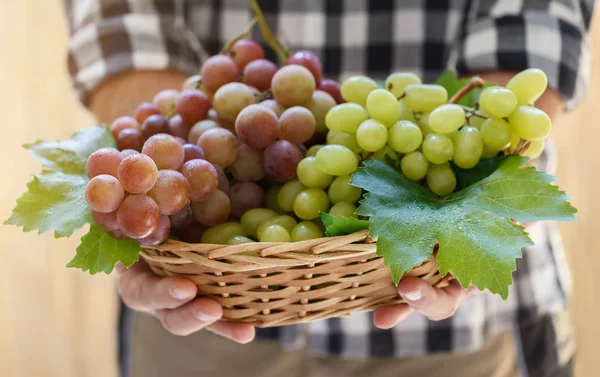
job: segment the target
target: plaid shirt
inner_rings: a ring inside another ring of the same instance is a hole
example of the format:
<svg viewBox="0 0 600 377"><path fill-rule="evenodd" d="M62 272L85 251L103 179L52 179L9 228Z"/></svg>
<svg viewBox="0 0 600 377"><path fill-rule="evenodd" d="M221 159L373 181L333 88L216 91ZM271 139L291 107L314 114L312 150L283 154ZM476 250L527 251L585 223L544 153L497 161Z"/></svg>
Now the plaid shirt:
<svg viewBox="0 0 600 377"><path fill-rule="evenodd" d="M446 68L464 73L494 70L516 71L535 66L547 72L550 85L566 98L568 109L578 103L586 91L590 68L590 47L587 33L593 11L593 0L406 0L386 1L348 0L265 0L260 3L270 26L293 49L311 49L322 58L324 77L338 79L358 73L381 79L398 70L414 71L427 82L435 80ZM439 352L476 350L491 334L511 328L518 345L523 376L571 376L574 345L569 323L564 321L566 304L570 293L570 280L558 231L553 223L540 223L529 229L536 246L524 249L507 302L487 293L471 296L463 302L454 317L434 323L415 313L391 330L379 330L372 325L372 313L357 313L348 318L323 320L304 325L258 330L258 338L276 338L291 347L307 344L315 354L348 357L403 357ZM245 0L65 0L71 31L68 64L75 88L84 104L88 103L89 95L108 77L133 69L175 69L195 75L206 57L217 53L223 44L240 32L252 17ZM538 161L538 168L553 171L554 157L550 146ZM126 327L128 317L124 314L121 324ZM274 55L267 50L267 58L275 59ZM253 38L261 40L256 29Z"/></svg>

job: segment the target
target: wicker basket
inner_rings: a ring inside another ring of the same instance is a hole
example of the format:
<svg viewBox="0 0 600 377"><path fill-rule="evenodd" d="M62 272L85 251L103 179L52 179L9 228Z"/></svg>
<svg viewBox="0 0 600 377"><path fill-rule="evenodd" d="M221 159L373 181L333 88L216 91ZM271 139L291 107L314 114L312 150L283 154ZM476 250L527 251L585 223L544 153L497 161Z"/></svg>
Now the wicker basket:
<svg viewBox="0 0 600 377"><path fill-rule="evenodd" d="M199 295L213 298L222 305L225 319L250 323L258 327L270 327L311 321L325 318L346 316L353 312L372 310L379 306L402 302L392 281L391 274L381 258L376 256L376 245L366 230L345 236L329 237L291 243L254 243L232 246L204 244L191 244L170 240L161 246L143 248L141 255L155 273L161 276L180 276L192 280L198 287ZM452 276L440 277L435 260L431 260L404 275L423 278L434 287L445 287Z"/></svg>

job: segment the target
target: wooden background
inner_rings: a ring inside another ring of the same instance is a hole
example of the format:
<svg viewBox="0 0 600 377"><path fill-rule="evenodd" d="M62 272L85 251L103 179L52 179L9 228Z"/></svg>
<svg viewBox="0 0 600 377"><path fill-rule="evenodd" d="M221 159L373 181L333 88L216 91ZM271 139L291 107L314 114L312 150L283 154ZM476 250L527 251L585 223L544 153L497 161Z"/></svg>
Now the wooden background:
<svg viewBox="0 0 600 377"><path fill-rule="evenodd" d="M112 278L104 275L90 276L79 271L65 268L65 264L72 257L81 232L71 239L54 240L52 235L25 234L15 227L0 226L0 377L115 377L115 304ZM59 1L1 0L0 5L0 123L1 132L0 151L0 219L6 219L31 176L40 168L20 146L38 139L56 140L68 137L79 128L90 126L93 120L75 101L67 78L64 55L66 40L66 32ZM560 186L574 197L573 202L580 211L581 221L562 226L573 272L576 294L573 305L579 346L578 376L591 377L596 375L596 339L600 334L600 291L595 284L595 274L600 261L600 253L596 250L600 220L593 214L600 215L600 202L595 198L596 184L600 183L598 172L598 144L600 140L597 103L600 99L600 65L595 64L589 95L584 104L557 124L553 136L561 156L559 166ZM596 62L600 56L600 27L596 27L593 38Z"/></svg>

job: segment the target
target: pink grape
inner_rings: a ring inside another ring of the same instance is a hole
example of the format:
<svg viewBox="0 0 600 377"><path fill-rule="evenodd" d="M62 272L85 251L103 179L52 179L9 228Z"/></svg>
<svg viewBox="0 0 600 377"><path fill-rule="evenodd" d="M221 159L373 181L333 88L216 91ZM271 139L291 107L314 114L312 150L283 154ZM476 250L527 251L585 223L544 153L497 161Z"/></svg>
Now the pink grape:
<svg viewBox="0 0 600 377"><path fill-rule="evenodd" d="M142 134L146 139L154 135L162 133L169 133L169 120L165 116L161 115L151 115L142 123L141 130Z"/></svg>
<svg viewBox="0 0 600 377"><path fill-rule="evenodd" d="M226 84L238 81L239 77L239 71L234 61L229 57L222 55L216 55L207 59L202 66L200 74L202 78L202 86L211 93L215 93L221 87Z"/></svg>
<svg viewBox="0 0 600 377"><path fill-rule="evenodd" d="M306 50L302 50L296 52L288 58L286 64L293 64L300 65L308 69L312 74L317 84L321 81L322 71L322 66L320 61L318 57L314 52Z"/></svg>
<svg viewBox="0 0 600 377"><path fill-rule="evenodd" d="M153 188L147 193L158 205L162 215L172 215L180 211L189 203L190 197L190 185L184 176L176 170L159 170L157 181Z"/></svg>
<svg viewBox="0 0 600 377"><path fill-rule="evenodd" d="M117 220L117 210L109 213L103 213L91 210L91 214L93 219L95 223L103 228L107 231L111 231L118 230L119 226Z"/></svg>
<svg viewBox="0 0 600 377"><path fill-rule="evenodd" d="M331 95L335 100L337 104L341 104L346 102L344 98L342 97L341 92L341 87L339 83L333 80L325 79L319 85L318 89L327 93Z"/></svg>
<svg viewBox="0 0 600 377"><path fill-rule="evenodd" d="M183 145L184 155L184 162L186 162L195 159L204 159L205 157L203 150L198 146L194 144L187 143Z"/></svg>
<svg viewBox="0 0 600 377"><path fill-rule="evenodd" d="M186 227L182 229L178 229L176 233L178 238L183 242L192 243L200 243L203 233L209 228L197 222L192 220L192 223Z"/></svg>
<svg viewBox="0 0 600 377"><path fill-rule="evenodd" d="M220 166L213 163L214 164L212 164L216 171L218 176L218 189L224 192L229 192L230 187L228 178L224 171Z"/></svg>
<svg viewBox="0 0 600 377"><path fill-rule="evenodd" d="M213 106L217 114L220 121L231 123L235 122L238 115L244 108L257 102L254 91L247 85L237 82L232 82L221 87L215 94L213 100Z"/></svg>
<svg viewBox="0 0 600 377"><path fill-rule="evenodd" d="M194 220L192 211L191 204L187 204L182 210L170 216L169 215L171 227L177 229L181 229L185 228L191 224Z"/></svg>
<svg viewBox="0 0 600 377"><path fill-rule="evenodd" d="M279 128L277 116L273 110L259 104L255 104L245 108L240 112L235 124L235 128L239 139L244 143L255 149L263 149L270 145L277 139Z"/></svg>
<svg viewBox="0 0 600 377"><path fill-rule="evenodd" d="M264 51L262 47L256 42L252 40L248 39L242 39L235 42L230 49L230 53L239 70L243 70L249 63L258 59L264 59Z"/></svg>
<svg viewBox="0 0 600 377"><path fill-rule="evenodd" d="M190 188L190 200L195 201L200 201L205 199L217 190L218 182L218 175L216 170L211 163L205 160L195 159L196 160L191 160L184 163L180 171L188 181Z"/></svg>
<svg viewBox="0 0 600 377"><path fill-rule="evenodd" d="M202 91L194 89L187 89L180 93L175 103L175 109L185 123L190 124L194 124L206 117L210 106L210 102L207 96Z"/></svg>
<svg viewBox="0 0 600 377"><path fill-rule="evenodd" d="M153 104L160 110L163 115L167 116L174 109L174 105L177 97L179 95L179 91L172 89L167 89L159 92L154 96L153 100Z"/></svg>
<svg viewBox="0 0 600 377"><path fill-rule="evenodd" d="M304 155L296 145L284 140L278 140L267 148L264 153L264 167L267 174L279 182L285 182L295 179L297 167Z"/></svg>
<svg viewBox="0 0 600 377"><path fill-rule="evenodd" d="M219 128L219 124L212 120L206 119L196 123L190 130L187 137L189 143L196 144L200 136L207 130L213 128Z"/></svg>
<svg viewBox="0 0 600 377"><path fill-rule="evenodd" d="M130 156L131 155L137 154L141 153L137 151L132 149L125 149L121 151L123 158Z"/></svg>
<svg viewBox="0 0 600 377"><path fill-rule="evenodd" d="M156 230L160 221L160 214L158 205L149 197L145 195L129 195L122 203L117 212L117 221L122 232L127 236L131 238L138 239L146 237Z"/></svg>
<svg viewBox="0 0 600 377"><path fill-rule="evenodd" d="M255 182L261 180L265 175L263 164L263 150L254 149L246 144L243 144L238 147L238 153L234 162L230 169L230 171L235 179L242 181L250 181Z"/></svg>
<svg viewBox="0 0 600 377"><path fill-rule="evenodd" d="M223 128L214 128L206 131L199 137L197 145L204 151L205 159L224 168L229 167L235 160L238 150L238 144L235 135L231 132Z"/></svg>
<svg viewBox="0 0 600 377"><path fill-rule="evenodd" d="M326 133L328 130L325 123L325 117L328 111L336 105L336 100L328 93L324 91L320 90L316 90L313 94L312 98L310 102L306 107L307 109L311 111L314 116L316 123L316 128L315 132L320 133Z"/></svg>
<svg viewBox="0 0 600 377"><path fill-rule="evenodd" d="M166 241L170 233L171 226L170 225L170 220L168 216L160 216L160 219L157 228L149 235L143 238L137 239L137 242L142 246L150 246L159 245Z"/></svg>
<svg viewBox="0 0 600 377"><path fill-rule="evenodd" d="M231 212L235 217L240 217L247 211L254 208L259 208L264 206L264 192L257 184L249 182L243 182L235 184L231 188L229 194L231 201Z"/></svg>
<svg viewBox="0 0 600 377"><path fill-rule="evenodd" d="M124 158L118 168L118 178L126 191L133 194L140 194L148 192L156 183L158 176L158 169L154 161L148 156L144 154L136 154Z"/></svg>
<svg viewBox="0 0 600 377"><path fill-rule="evenodd" d="M276 100L285 107L289 107L307 104L311 99L316 86L314 77L308 69L302 66L293 64L282 67L278 70L273 77L271 87Z"/></svg>
<svg viewBox="0 0 600 377"><path fill-rule="evenodd" d="M274 111L278 117L282 116L281 115L285 110L285 108L278 103L273 99L270 99L262 101L259 104L263 106L267 107Z"/></svg>
<svg viewBox="0 0 600 377"><path fill-rule="evenodd" d="M162 114L160 110L157 106L152 103L148 102L144 102L138 106L135 112L134 117L139 124L143 124L148 117L152 115L160 115Z"/></svg>
<svg viewBox="0 0 600 377"><path fill-rule="evenodd" d="M85 194L86 200L93 211L104 213L109 213L118 209L122 202L125 195L123 187L117 178L110 175L103 174L94 177L87 183Z"/></svg>
<svg viewBox="0 0 600 377"><path fill-rule="evenodd" d="M251 62L244 68L243 75L243 82L248 85L255 88L260 91L267 91L271 86L271 82L272 78L279 68L271 61L264 59L259 60L255 60Z"/></svg>
<svg viewBox="0 0 600 377"><path fill-rule="evenodd" d="M182 146L186 144L187 144L187 140L183 138L179 137L175 137L176 141Z"/></svg>
<svg viewBox="0 0 600 377"><path fill-rule="evenodd" d="M92 178L98 175L105 174L111 175L117 178L117 173L118 167L124 157L123 154L116 149L112 148L101 148L90 155L86 163L86 169L88 178Z"/></svg>
<svg viewBox="0 0 600 377"><path fill-rule="evenodd" d="M229 217L231 210L231 202L227 194L220 190L217 190L205 200L197 202L192 202L191 206L195 220L206 226L212 226L220 224L226 221Z"/></svg>
<svg viewBox="0 0 600 377"><path fill-rule="evenodd" d="M294 106L284 111L279 120L279 137L280 139L289 141L294 144L300 144L305 142L311 138L315 131L316 127L316 121L314 116L309 109L299 106Z"/></svg>
<svg viewBox="0 0 600 377"><path fill-rule="evenodd" d="M173 136L166 134L158 134L149 138L143 146L142 153L150 157L155 162L158 169L167 169L178 170L184 162L184 151L182 146Z"/></svg>
<svg viewBox="0 0 600 377"><path fill-rule="evenodd" d="M187 140L190 131L192 126L184 122L180 115L176 114L168 120L169 133L174 136L182 138Z"/></svg>
<svg viewBox="0 0 600 377"><path fill-rule="evenodd" d="M113 121L110 127L113 137L116 140L120 132L125 129L134 129L139 130L140 126L135 118L128 116L122 116Z"/></svg>
<svg viewBox="0 0 600 377"><path fill-rule="evenodd" d="M119 150L131 149L140 152L143 146L145 140L143 136L139 130L131 128L128 128L121 131L118 135L116 142L117 146Z"/></svg>
<svg viewBox="0 0 600 377"><path fill-rule="evenodd" d="M201 83L202 79L200 75L195 75L188 77L185 81L182 87L183 90L190 89L201 89Z"/></svg>

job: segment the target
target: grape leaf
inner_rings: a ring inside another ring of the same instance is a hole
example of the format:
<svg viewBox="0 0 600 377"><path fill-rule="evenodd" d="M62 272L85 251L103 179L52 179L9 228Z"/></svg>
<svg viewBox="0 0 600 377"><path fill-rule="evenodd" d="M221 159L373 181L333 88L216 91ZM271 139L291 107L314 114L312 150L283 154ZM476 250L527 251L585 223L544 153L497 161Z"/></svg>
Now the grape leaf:
<svg viewBox="0 0 600 377"><path fill-rule="evenodd" d="M128 268L139 259L139 252L141 249L138 243L132 239L118 240L113 238L100 226L92 224L88 233L81 238L81 243L76 250L76 255L67 265L68 268L76 267L93 274L100 272L111 273L116 263L120 261Z"/></svg>
<svg viewBox="0 0 600 377"><path fill-rule="evenodd" d="M371 222L364 220L339 216L333 216L324 212L320 213L320 217L322 221L326 228L326 234L329 236L338 236L351 234L365 229L369 228Z"/></svg>
<svg viewBox="0 0 600 377"><path fill-rule="evenodd" d="M447 90L449 98L453 96L457 92L464 87L469 84L471 78L461 79L457 78L456 74L452 71L448 70L443 75L439 77L435 84L443 86ZM468 93L460 99L457 103L463 105L470 107L473 107L477 101L482 90L486 88L496 84L486 82L482 88L475 88Z"/></svg>
<svg viewBox="0 0 600 377"><path fill-rule="evenodd" d="M396 169L378 160L367 161L354 173L351 184L368 190L356 214L370 217L372 238L377 238L377 253L391 269L394 281L398 282L404 273L432 258L433 246L436 240L440 243L437 258L439 270L443 276L450 272L465 288L472 284L481 289L488 289L506 299L516 265L515 259L521 255L521 247L531 245L532 241L522 227L511 222L510 218L523 222L546 220L573 220L576 211L567 201L569 197L550 183L556 179L531 167L521 167L528 159L520 156L510 156L502 159L494 172L482 180L444 198L437 197L429 190L403 177Z"/></svg>

